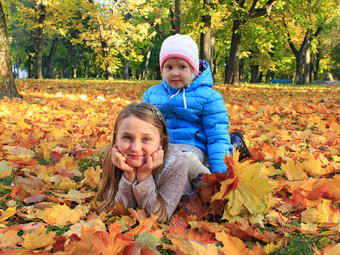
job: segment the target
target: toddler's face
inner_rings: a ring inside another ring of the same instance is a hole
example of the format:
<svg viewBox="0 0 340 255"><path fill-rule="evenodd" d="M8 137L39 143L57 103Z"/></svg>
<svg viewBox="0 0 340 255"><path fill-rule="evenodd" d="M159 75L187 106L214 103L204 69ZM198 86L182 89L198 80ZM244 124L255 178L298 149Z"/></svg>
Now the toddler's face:
<svg viewBox="0 0 340 255"><path fill-rule="evenodd" d="M171 59L167 59L164 63L163 70L163 76L168 84L174 88L178 89L190 84L192 80L193 74L193 70L192 68L188 62L182 59L178 58L169 58Z"/></svg>

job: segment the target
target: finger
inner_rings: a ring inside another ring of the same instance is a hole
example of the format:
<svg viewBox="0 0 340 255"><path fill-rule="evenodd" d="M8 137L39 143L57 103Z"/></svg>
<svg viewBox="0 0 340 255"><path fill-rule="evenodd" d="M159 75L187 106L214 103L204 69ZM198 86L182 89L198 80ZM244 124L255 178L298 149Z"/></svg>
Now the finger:
<svg viewBox="0 0 340 255"><path fill-rule="evenodd" d="M155 168L156 167L160 166L163 162L164 158L164 150L159 150L155 152L152 156L152 159L155 166L156 164Z"/></svg>

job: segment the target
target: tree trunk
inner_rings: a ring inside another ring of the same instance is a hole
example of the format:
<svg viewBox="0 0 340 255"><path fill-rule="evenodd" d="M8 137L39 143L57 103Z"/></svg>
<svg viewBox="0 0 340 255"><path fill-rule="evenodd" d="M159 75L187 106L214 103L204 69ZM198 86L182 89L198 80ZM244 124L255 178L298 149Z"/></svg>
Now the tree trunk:
<svg viewBox="0 0 340 255"><path fill-rule="evenodd" d="M239 29L240 29L241 21L237 19L235 19L233 25L232 39L231 42L230 52L227 64L227 71L226 76L225 83L234 85L238 85L239 83L239 59L241 51L241 33Z"/></svg>
<svg viewBox="0 0 340 255"><path fill-rule="evenodd" d="M259 81L259 66L257 65L250 65L251 71L251 76L250 83L258 83Z"/></svg>
<svg viewBox="0 0 340 255"><path fill-rule="evenodd" d="M318 51L315 56L316 60L315 58L315 68L314 66L313 70L314 78L313 76L314 81L318 80L318 73L320 66L321 55Z"/></svg>
<svg viewBox="0 0 340 255"><path fill-rule="evenodd" d="M123 79L125 80L129 80L129 58L130 52L128 48L126 51L126 55L124 65Z"/></svg>
<svg viewBox="0 0 340 255"><path fill-rule="evenodd" d="M173 35L181 33L180 32L180 0L175 0L175 13L173 10L171 5L170 8L170 20L172 33Z"/></svg>
<svg viewBox="0 0 340 255"><path fill-rule="evenodd" d="M247 20L243 18L238 17L234 18L231 47L230 50L229 61L227 64L227 72L225 82L229 84L237 85L239 82L239 58L241 51L241 32L240 28ZM249 11L245 9L245 0L236 0L235 3L239 6L236 8L242 9L246 13L248 13L248 18L251 19L260 17L266 15L270 13L273 6L276 2L276 0L269 0L264 4L262 8L256 8L257 3L258 5L258 0L254 0L251 6Z"/></svg>
<svg viewBox="0 0 340 255"><path fill-rule="evenodd" d="M176 35L178 33L179 35L180 31L180 21L181 23L180 12L181 14L180 9L181 1L179 0L175 0L175 31Z"/></svg>
<svg viewBox="0 0 340 255"><path fill-rule="evenodd" d="M151 42L152 44L149 46L145 61L145 65L144 70L145 74L144 75L144 79L146 80L149 78L147 77L148 71L148 67L151 55L152 50L154 46L154 41L156 37L156 35L152 37Z"/></svg>
<svg viewBox="0 0 340 255"><path fill-rule="evenodd" d="M269 70L267 70L266 77L266 83L270 83L271 82L271 78L272 72Z"/></svg>
<svg viewBox="0 0 340 255"><path fill-rule="evenodd" d="M33 58L29 53L28 58L28 78L33 78L33 72L34 62Z"/></svg>
<svg viewBox="0 0 340 255"><path fill-rule="evenodd" d="M216 78L216 67L215 48L215 37L211 37L211 62L212 60L211 67L213 79L214 81Z"/></svg>
<svg viewBox="0 0 340 255"><path fill-rule="evenodd" d="M41 79L43 78L42 73L42 60L43 56L44 36L44 25L46 18L47 13L46 10L47 0L41 0L39 4L36 5L36 12L40 12L38 21L39 25L36 32L36 51L35 72L35 78L37 79ZM35 2L38 3L38 1Z"/></svg>
<svg viewBox="0 0 340 255"><path fill-rule="evenodd" d="M240 59L239 70L239 80L240 82L244 82L245 80L245 75L244 62L244 58L242 58Z"/></svg>
<svg viewBox="0 0 340 255"><path fill-rule="evenodd" d="M1 2L0 0L0 99L2 99L6 96L7 97L17 97L21 98L20 94L19 94L15 85L10 55L8 41L6 22Z"/></svg>
<svg viewBox="0 0 340 255"><path fill-rule="evenodd" d="M303 84L304 79L303 78L303 51L300 50L296 56L296 79L295 83L299 84Z"/></svg>
<svg viewBox="0 0 340 255"><path fill-rule="evenodd" d="M53 40L51 48L51 51L48 60L48 67L46 77L49 78L54 78L53 71L55 55L56 55L57 47L59 39L58 37L55 37Z"/></svg>
<svg viewBox="0 0 340 255"><path fill-rule="evenodd" d="M211 35L211 20L212 18L210 14L208 14L202 16L202 21L204 24L204 28L205 32L201 33L200 38L200 58L207 61L209 64L212 71L213 69L213 49L212 47L213 43L212 41L213 39ZM213 6L212 5L212 1L210 0L204 0L203 7L204 9L208 9Z"/></svg>
<svg viewBox="0 0 340 255"><path fill-rule="evenodd" d="M310 81L311 65L311 53L310 49L311 45L311 34L310 32L306 35L308 35L306 42L305 53L305 58L304 75L304 84L310 84L311 80Z"/></svg>
<svg viewBox="0 0 340 255"><path fill-rule="evenodd" d="M103 56L104 59L107 60L110 52L110 49L108 43L103 39L101 39L102 52ZM107 80L112 80L113 78L112 67L111 67L109 62L107 62L106 65L106 76ZM100 37L102 38L102 36Z"/></svg>

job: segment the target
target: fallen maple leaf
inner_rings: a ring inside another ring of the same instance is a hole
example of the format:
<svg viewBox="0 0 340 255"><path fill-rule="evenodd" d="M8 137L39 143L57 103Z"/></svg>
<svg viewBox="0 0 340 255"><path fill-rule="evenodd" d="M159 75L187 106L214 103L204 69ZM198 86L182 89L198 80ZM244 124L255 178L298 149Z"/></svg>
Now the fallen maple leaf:
<svg viewBox="0 0 340 255"><path fill-rule="evenodd" d="M308 177L306 173L303 171L304 169L303 165L299 163L297 163L293 160L291 159L286 162L288 163L284 163L281 165L281 169L284 170L284 173L289 181L300 180L302 180Z"/></svg>
<svg viewBox="0 0 340 255"><path fill-rule="evenodd" d="M124 234L122 234L121 228L123 227L117 222L115 222L110 225L108 229L110 233L104 232L97 232L93 234L93 240L92 240L94 247L99 254L106 255L118 254L120 253L127 247L132 244L133 238L134 240L134 235L128 232Z"/></svg>
<svg viewBox="0 0 340 255"><path fill-rule="evenodd" d="M8 208L4 211L0 209L0 222L2 222L6 220L16 214L16 209L15 207L12 207Z"/></svg>
<svg viewBox="0 0 340 255"><path fill-rule="evenodd" d="M18 233L19 229L15 226L12 226L5 228L5 232L3 233L0 232L0 251L4 248L16 248L20 245L22 244L23 240L22 238L18 236Z"/></svg>
<svg viewBox="0 0 340 255"><path fill-rule="evenodd" d="M84 173L85 179L83 179L82 184L86 185L90 185L93 189L97 187L100 181L101 174L101 170L100 166L95 167L97 168L89 167Z"/></svg>
<svg viewBox="0 0 340 255"><path fill-rule="evenodd" d="M39 218L46 222L48 224L53 225L55 224L59 226L63 226L69 224L73 224L77 222L83 217L85 216L84 212L80 209L73 209L69 208L66 204L62 205L57 204L42 210L36 210L35 214L37 218Z"/></svg>
<svg viewBox="0 0 340 255"><path fill-rule="evenodd" d="M40 226L39 228L30 232L28 232L24 233L22 246L28 249L33 249L42 248L51 245L55 242L54 238L57 234L55 232L51 232L47 233L47 228L46 230L44 226Z"/></svg>
<svg viewBox="0 0 340 255"><path fill-rule="evenodd" d="M238 255L243 254L241 255L254 254L261 254L257 252L255 253L247 248L246 247L242 240L236 237L232 237L223 231L222 232L216 233L216 239L223 243L223 250L224 254L229 255Z"/></svg>

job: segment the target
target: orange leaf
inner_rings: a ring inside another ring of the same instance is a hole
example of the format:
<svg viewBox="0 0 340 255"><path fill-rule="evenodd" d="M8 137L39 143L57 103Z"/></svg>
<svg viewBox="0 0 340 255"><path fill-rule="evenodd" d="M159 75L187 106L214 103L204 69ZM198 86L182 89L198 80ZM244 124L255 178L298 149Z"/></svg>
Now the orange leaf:
<svg viewBox="0 0 340 255"><path fill-rule="evenodd" d="M242 254L243 255L252 254L252 251L246 248L246 247L242 240L236 237L232 237L223 231L222 232L216 233L216 239L222 242L224 247L223 246L223 250L224 254L229 255L238 255Z"/></svg>
<svg viewBox="0 0 340 255"><path fill-rule="evenodd" d="M109 233L105 232L98 232L94 233L93 238L93 242L94 246L98 253L105 255L119 254L121 252L132 243L134 236L128 232L126 234L122 234L121 230L122 226L116 221L116 222L112 223L109 228Z"/></svg>
<svg viewBox="0 0 340 255"><path fill-rule="evenodd" d="M7 227L4 234L0 233L0 249L2 248L6 248L10 247L12 248L17 247L17 246L22 244L23 240L22 238L17 235L19 230L15 227L11 226L12 227Z"/></svg>

